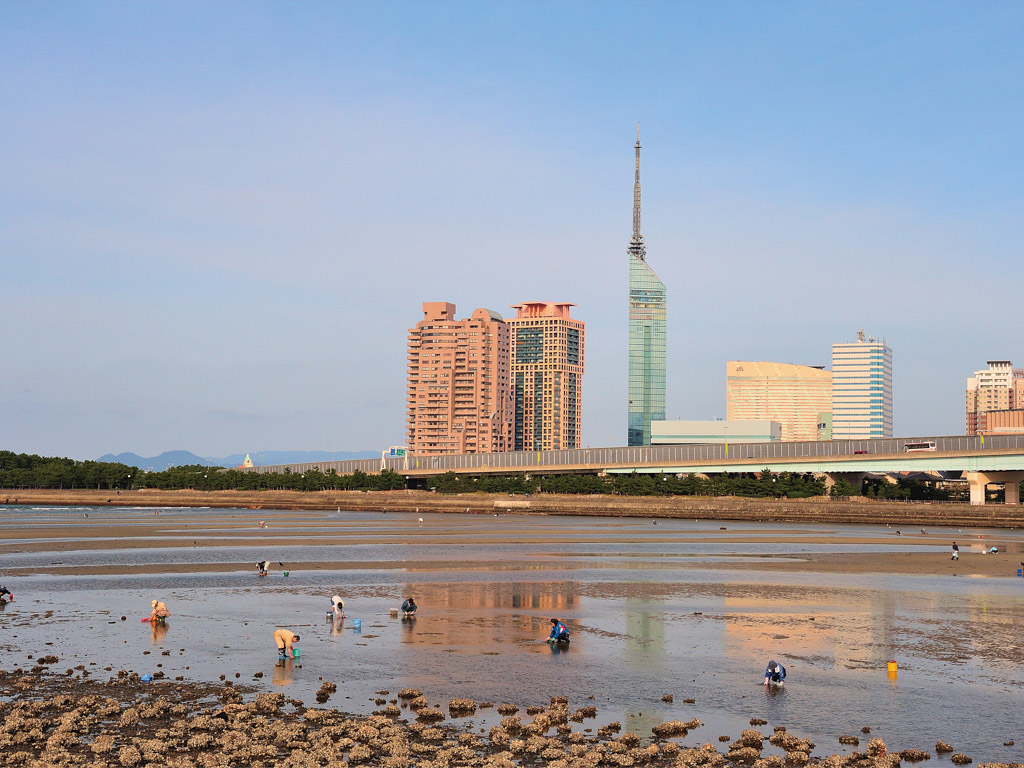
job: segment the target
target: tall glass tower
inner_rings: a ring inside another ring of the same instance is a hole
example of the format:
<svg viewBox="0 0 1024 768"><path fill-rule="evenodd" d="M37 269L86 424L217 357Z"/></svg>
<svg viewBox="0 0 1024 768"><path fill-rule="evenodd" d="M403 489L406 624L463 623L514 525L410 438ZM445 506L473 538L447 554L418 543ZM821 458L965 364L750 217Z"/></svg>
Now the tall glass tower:
<svg viewBox="0 0 1024 768"><path fill-rule="evenodd" d="M638 126L635 150L635 172L633 222L633 232L628 250L629 258L629 372L628 395L628 427L627 446L651 445L651 421L665 419L666 367L666 287L646 262L646 250L641 230L640 142Z"/></svg>

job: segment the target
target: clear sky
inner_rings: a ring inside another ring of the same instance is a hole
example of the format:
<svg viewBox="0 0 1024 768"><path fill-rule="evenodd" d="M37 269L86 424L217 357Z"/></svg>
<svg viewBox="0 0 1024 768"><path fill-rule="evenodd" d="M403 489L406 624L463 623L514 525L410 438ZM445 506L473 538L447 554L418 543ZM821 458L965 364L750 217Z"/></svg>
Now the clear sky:
<svg viewBox="0 0 1024 768"><path fill-rule="evenodd" d="M854 340L859 327L893 348L897 435L962 433L965 378L991 358L1023 364L1022 323L1024 4L1011 2L326 3L203 2L5 2L0 8L0 449L86 458L127 450L146 455L182 448L207 456L272 449L367 450L404 442L406 336L425 300L457 303L459 316L531 300L571 301L587 328L583 445L625 444L627 280L636 120L641 124L645 235L649 262L668 287L668 417L724 417L726 361L732 358L829 365L831 343Z"/></svg>

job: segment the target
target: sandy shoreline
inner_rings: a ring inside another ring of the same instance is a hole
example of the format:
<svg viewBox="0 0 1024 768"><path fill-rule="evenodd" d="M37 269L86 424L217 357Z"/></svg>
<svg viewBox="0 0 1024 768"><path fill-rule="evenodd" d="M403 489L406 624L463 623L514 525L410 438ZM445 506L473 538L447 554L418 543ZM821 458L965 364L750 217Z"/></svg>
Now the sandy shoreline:
<svg viewBox="0 0 1024 768"><path fill-rule="evenodd" d="M9 560L3 570L10 577L40 574L75 576L250 572L256 559L207 562L188 553L215 547L246 548L257 554L282 548L383 545L444 547L451 546L540 545L554 554L566 545L585 550L560 562L540 554L526 563L509 563L508 568L531 568L542 562L550 568L600 567L600 558L587 558L585 546L602 544L617 522L595 527L582 525L576 517L546 517L542 529L507 525L503 520L477 516L472 526L446 524L447 516L434 514L422 524L395 515L372 515L354 522L323 511L245 511L230 515L197 508L160 515L137 509L128 521L116 510L96 512L78 522L33 521L31 510L7 524L0 546L0 554L53 553L48 562L22 566ZM910 532L898 536L895 529L883 527L840 536L829 526L780 528L772 531L738 522L703 530L673 530L667 525L637 533L637 520L628 520L615 540L622 547L643 546L655 539L677 551L666 556L664 568L685 569L861 574L877 573L977 577L1014 577L1024 555L1020 551L1024 539L1019 532ZM292 571L393 570L428 572L487 570L488 562L475 562L471 552L456 559L422 558L393 561L353 559L340 562L311 557L286 564ZM161 556L148 563L83 565L63 562L62 552L162 550ZM771 548L769 553L689 556L695 545ZM872 547L882 551L855 553L807 553L802 547L839 545ZM958 536L961 549L960 561L952 561L947 549ZM993 545L1000 554L982 554ZM467 520L464 515L450 518L453 523ZM258 528L261 517L269 527Z"/></svg>
<svg viewBox="0 0 1024 768"><path fill-rule="evenodd" d="M1024 506L995 504L980 506L961 504L895 502L865 499L834 500L823 498L801 499L762 499L731 497L649 497L538 495L527 497L499 494L468 494L444 495L422 491L329 491L315 492L269 491L255 492L182 490L178 491L137 490L121 492L86 490L0 490L0 505L42 505L120 507L138 506L236 508L275 510L327 510L380 511L428 513L487 513L679 518L789 522L861 523L903 526L949 525L1024 528Z"/></svg>

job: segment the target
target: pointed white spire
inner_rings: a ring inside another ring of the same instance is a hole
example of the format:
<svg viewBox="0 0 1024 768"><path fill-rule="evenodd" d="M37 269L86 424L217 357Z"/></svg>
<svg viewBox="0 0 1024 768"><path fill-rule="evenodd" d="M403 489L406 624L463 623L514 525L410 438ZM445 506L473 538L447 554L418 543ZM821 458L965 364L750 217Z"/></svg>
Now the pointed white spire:
<svg viewBox="0 0 1024 768"><path fill-rule="evenodd" d="M646 252L641 231L641 195L640 172L640 151L641 147L639 135L639 121L637 127L637 138L635 146L635 173L633 219L633 230L628 253L641 259L645 259Z"/></svg>

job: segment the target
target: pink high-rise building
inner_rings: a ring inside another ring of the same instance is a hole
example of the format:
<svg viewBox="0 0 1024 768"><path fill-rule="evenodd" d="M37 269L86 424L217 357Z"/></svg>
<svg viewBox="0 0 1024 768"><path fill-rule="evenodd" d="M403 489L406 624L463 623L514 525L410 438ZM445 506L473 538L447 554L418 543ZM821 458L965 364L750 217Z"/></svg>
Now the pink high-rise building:
<svg viewBox="0 0 1024 768"><path fill-rule="evenodd" d="M509 451L512 446L512 416L510 378L510 329L499 314L485 309L476 309L470 318L455 320L456 305L445 302L423 302L423 320L409 331L407 372L407 445L415 456Z"/></svg>
<svg viewBox="0 0 1024 768"><path fill-rule="evenodd" d="M508 320L511 331L511 364L515 419L514 450L553 450L577 448L581 447L582 409L582 379L584 371L584 323L570 317L571 303L528 302L513 306L518 315Z"/></svg>

